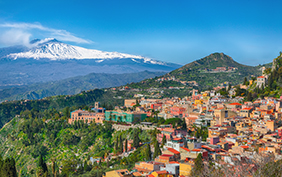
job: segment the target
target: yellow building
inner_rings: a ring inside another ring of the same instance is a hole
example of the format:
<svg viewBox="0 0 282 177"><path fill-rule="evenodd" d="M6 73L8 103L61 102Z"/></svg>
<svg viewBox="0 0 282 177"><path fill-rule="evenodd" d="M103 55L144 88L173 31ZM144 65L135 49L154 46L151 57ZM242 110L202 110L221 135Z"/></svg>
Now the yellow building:
<svg viewBox="0 0 282 177"><path fill-rule="evenodd" d="M168 173L165 169L164 171L155 171L152 173L150 174L153 175L155 177L173 177L173 175Z"/></svg>
<svg viewBox="0 0 282 177"><path fill-rule="evenodd" d="M115 170L107 172L106 173L104 177L133 177L133 175L126 169L123 169L119 170Z"/></svg>
<svg viewBox="0 0 282 177"><path fill-rule="evenodd" d="M199 104L203 104L203 100L195 100L194 104L198 105Z"/></svg>
<svg viewBox="0 0 282 177"><path fill-rule="evenodd" d="M180 164L179 169L179 176L189 176L193 167L193 164L188 162L184 162L186 163L180 163L179 166Z"/></svg>

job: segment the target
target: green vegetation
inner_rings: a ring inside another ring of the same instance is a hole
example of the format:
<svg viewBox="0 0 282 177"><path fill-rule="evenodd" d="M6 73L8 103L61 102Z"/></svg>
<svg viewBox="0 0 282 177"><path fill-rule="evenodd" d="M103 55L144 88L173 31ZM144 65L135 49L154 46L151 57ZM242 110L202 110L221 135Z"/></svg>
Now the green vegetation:
<svg viewBox="0 0 282 177"><path fill-rule="evenodd" d="M255 67L243 65L236 62L230 57L222 53L214 53L210 55L201 59L188 64L165 75L166 76L173 76L178 79L185 81L197 81L200 89L206 89L211 86L216 86L221 83L228 81L232 78L232 86L241 83L244 77L248 77L252 75L258 76L262 72L259 70L262 66ZM239 69L232 72L207 73L203 72L204 69L214 69L217 67L233 67Z"/></svg>
<svg viewBox="0 0 282 177"><path fill-rule="evenodd" d="M54 109L61 111L65 108L69 107L70 111L80 108L89 108L86 106L92 106L95 101L99 101L107 108L108 106L123 105L123 99L112 99L117 94L124 94L124 92L117 92L115 93L110 91L108 92L99 89L95 89L75 95L71 96L58 96L48 97L41 100L37 100L25 101L24 100L20 101L5 102L0 104L0 128L6 123L16 116L27 110L35 110L31 113L38 111L42 112L47 111L51 111ZM63 115L68 117L69 115Z"/></svg>
<svg viewBox="0 0 282 177"><path fill-rule="evenodd" d="M279 98L282 94L282 54L280 51L280 55L276 58L273 61L272 68L269 68L264 71L265 74L268 75L268 79L267 84L262 86L263 87L257 87L255 82L254 84L250 86L249 91L249 93L246 93L247 97L246 96L246 100L250 101L254 100L259 97L262 98L266 97L266 96L270 97L274 97Z"/></svg>
<svg viewBox="0 0 282 177"><path fill-rule="evenodd" d="M123 168L131 169L136 162L150 158L149 153L150 149L149 145L142 145L151 141L156 136L148 131L144 131L140 129L130 129L126 131L117 131L113 130L111 124L106 122L102 125L93 123L89 125L85 124L81 121L69 125L66 121L66 117L63 112L59 112L54 109L51 111L38 111L34 110L22 112L19 118L15 118L3 127L0 131L0 150L1 154L5 158L12 157L15 161L16 167L20 176L45 176L57 174L57 176L72 175L77 176L84 174L87 176L93 176L93 174L100 176L106 171ZM127 157L122 158L118 155L127 150L127 146L122 145L128 139L133 140L133 144L137 149ZM100 158L101 163L90 163L90 157ZM117 157L108 158L112 152ZM62 173L58 174L59 167L62 167ZM109 168L110 165L114 168Z"/></svg>
<svg viewBox="0 0 282 177"><path fill-rule="evenodd" d="M7 177L17 177L17 173L16 169L15 162L14 158L10 158L2 159L2 156L0 156L0 176Z"/></svg>

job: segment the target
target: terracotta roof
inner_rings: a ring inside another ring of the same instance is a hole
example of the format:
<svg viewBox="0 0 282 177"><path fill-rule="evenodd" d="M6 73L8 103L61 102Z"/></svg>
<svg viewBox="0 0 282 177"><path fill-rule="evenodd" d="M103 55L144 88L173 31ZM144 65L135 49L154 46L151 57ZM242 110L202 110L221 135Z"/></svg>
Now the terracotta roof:
<svg viewBox="0 0 282 177"><path fill-rule="evenodd" d="M169 173L165 170L161 171L156 171L157 174L165 174Z"/></svg>
<svg viewBox="0 0 282 177"><path fill-rule="evenodd" d="M189 152L191 151L187 148L181 147L179 148L183 148L181 149L185 150Z"/></svg>
<svg viewBox="0 0 282 177"><path fill-rule="evenodd" d="M138 172L134 172L133 175L134 176L143 176Z"/></svg>
<svg viewBox="0 0 282 177"><path fill-rule="evenodd" d="M174 163L178 164L180 163L176 161L172 161L168 163L172 164L176 164Z"/></svg>
<svg viewBox="0 0 282 177"><path fill-rule="evenodd" d="M163 155L159 155L165 157L170 157L174 155L166 154L161 154Z"/></svg>
<svg viewBox="0 0 282 177"><path fill-rule="evenodd" d="M182 138L175 138L172 140L179 141L177 140L182 140Z"/></svg>
<svg viewBox="0 0 282 177"><path fill-rule="evenodd" d="M250 146L241 145L243 146L239 146L242 147L244 149L248 149L249 147Z"/></svg>
<svg viewBox="0 0 282 177"><path fill-rule="evenodd" d="M253 108L245 108L242 110L251 110Z"/></svg>
<svg viewBox="0 0 282 177"><path fill-rule="evenodd" d="M228 105L241 105L243 104L237 103L231 103Z"/></svg>
<svg viewBox="0 0 282 177"><path fill-rule="evenodd" d="M259 78L266 78L263 76L258 76L260 77L256 77Z"/></svg>
<svg viewBox="0 0 282 177"><path fill-rule="evenodd" d="M180 152L172 148L168 148L169 151L175 154L180 154Z"/></svg>

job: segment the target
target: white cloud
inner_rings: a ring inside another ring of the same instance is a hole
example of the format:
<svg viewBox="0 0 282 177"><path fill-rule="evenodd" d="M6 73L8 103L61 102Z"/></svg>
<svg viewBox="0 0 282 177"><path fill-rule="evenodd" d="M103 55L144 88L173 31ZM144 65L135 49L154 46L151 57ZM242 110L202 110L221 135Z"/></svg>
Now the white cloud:
<svg viewBox="0 0 282 177"><path fill-rule="evenodd" d="M21 30L15 29L11 29L7 31L4 31L0 37L0 42L5 45L9 46L14 45L22 45L29 46L30 38L32 35L31 33L25 32Z"/></svg>
<svg viewBox="0 0 282 177"><path fill-rule="evenodd" d="M4 29L4 30L4 31L0 37L0 41L2 44L9 45L14 45L19 44L28 46L29 44L30 38L32 35L32 31L36 30L42 32L46 33L44 37L52 37L62 41L65 41L79 43L87 43L85 44L94 43L90 40L89 40L77 37L65 30L56 29L50 28L44 26L39 23L2 23L4 24L0 24L0 28ZM9 30L5 30L7 28Z"/></svg>

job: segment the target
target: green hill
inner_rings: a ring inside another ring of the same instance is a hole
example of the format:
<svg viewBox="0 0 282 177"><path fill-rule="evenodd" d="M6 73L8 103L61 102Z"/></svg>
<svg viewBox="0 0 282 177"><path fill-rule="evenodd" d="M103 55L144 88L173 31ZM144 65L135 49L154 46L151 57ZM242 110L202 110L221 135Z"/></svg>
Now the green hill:
<svg viewBox="0 0 282 177"><path fill-rule="evenodd" d="M241 84L245 77L251 80L251 76L257 76L261 75L261 65L254 67L241 64L235 61L229 56L222 53L213 53L213 54L185 65L180 68L170 72L162 76L152 79L147 79L143 81L138 83L131 84L128 86L139 88L161 87L176 86L184 86L180 81L196 81L199 85L195 88L202 89L206 89L217 86L222 83L227 82L231 82L232 86L233 85ZM227 71L213 71L218 67L225 67ZM159 82L155 82L159 79L166 79ZM265 67L272 67L268 63ZM229 70L228 72L228 67L233 67ZM190 84L185 84L188 86ZM173 78L173 80L170 79Z"/></svg>
<svg viewBox="0 0 282 177"><path fill-rule="evenodd" d="M200 88L206 88L210 86L216 86L221 83L226 82L231 82L233 85L241 83L245 76L250 79L251 75L257 76L261 74L260 67L256 67L240 64L232 59L231 57L222 53L214 53L210 55L201 59L188 64L165 75L166 76L173 76L177 79L185 81L196 81L199 85ZM225 72L214 72L209 70L216 69L216 67L233 67L235 71Z"/></svg>

